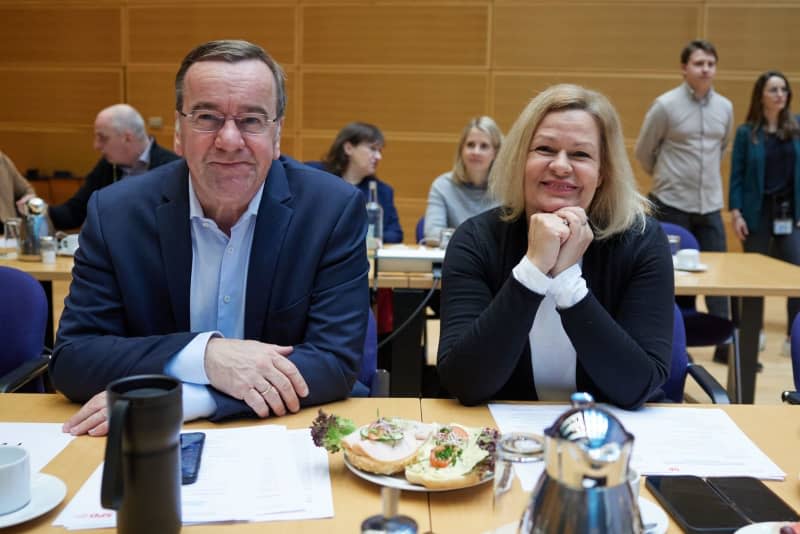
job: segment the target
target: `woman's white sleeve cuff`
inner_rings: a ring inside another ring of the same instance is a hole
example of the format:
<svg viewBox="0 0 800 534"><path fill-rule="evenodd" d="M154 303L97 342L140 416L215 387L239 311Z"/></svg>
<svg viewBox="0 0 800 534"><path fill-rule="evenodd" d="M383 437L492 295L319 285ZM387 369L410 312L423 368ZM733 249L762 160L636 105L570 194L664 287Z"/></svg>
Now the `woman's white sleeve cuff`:
<svg viewBox="0 0 800 534"><path fill-rule="evenodd" d="M582 277L582 273L580 265L576 263L556 276L552 281L550 292L555 299L557 308L562 309L572 307L584 298L588 292L585 279Z"/></svg>
<svg viewBox="0 0 800 534"><path fill-rule="evenodd" d="M554 281L545 274L540 271L525 255L513 269L512 274L514 278L531 291L541 295L546 295Z"/></svg>

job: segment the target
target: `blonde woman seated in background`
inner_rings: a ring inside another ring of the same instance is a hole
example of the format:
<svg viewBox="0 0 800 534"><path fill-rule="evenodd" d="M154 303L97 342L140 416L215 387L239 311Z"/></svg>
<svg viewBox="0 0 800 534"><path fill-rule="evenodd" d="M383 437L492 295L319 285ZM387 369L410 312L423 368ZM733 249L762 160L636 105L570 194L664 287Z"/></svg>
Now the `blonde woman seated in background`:
<svg viewBox="0 0 800 534"><path fill-rule="evenodd" d="M672 259L666 238L657 221L648 216L649 202L639 194L627 156L618 115L604 95L573 85L557 85L542 92L528 104L510 131L494 163L490 178L490 189L501 206L465 221L455 232L449 244L443 270L438 370L443 386L464 404L472 405L493 399L566 400L574 390L588 391L599 401L630 409L664 396L660 389L670 369L674 304Z"/></svg>
<svg viewBox="0 0 800 534"><path fill-rule="evenodd" d="M431 185L425 216L424 235L426 244L438 244L442 229L455 228L467 219L497 205L488 194L487 189L489 171L502 142L502 134L494 120L487 116L481 116L472 119L463 130L457 148L454 166L452 170L437 177Z"/></svg>

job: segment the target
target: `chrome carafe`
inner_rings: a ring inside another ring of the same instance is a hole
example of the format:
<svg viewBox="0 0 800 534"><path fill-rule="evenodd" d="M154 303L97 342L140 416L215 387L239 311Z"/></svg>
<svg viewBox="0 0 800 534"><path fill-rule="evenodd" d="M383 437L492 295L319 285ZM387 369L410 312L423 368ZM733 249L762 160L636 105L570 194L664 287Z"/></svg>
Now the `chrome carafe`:
<svg viewBox="0 0 800 534"><path fill-rule="evenodd" d="M544 449L545 470L539 480L520 524L520 532L543 534L606 534L643 533L643 528L637 502L628 481L628 471L634 438L610 412L594 405L593 397L586 393L576 393L571 396L572 408L560 416L553 425L545 430Z"/></svg>
<svg viewBox="0 0 800 534"><path fill-rule="evenodd" d="M20 234L18 248L18 259L25 261L41 261L41 251L40 249L41 237L52 235L51 226L47 213L47 204L40 197L32 197L25 203L24 210L20 227Z"/></svg>

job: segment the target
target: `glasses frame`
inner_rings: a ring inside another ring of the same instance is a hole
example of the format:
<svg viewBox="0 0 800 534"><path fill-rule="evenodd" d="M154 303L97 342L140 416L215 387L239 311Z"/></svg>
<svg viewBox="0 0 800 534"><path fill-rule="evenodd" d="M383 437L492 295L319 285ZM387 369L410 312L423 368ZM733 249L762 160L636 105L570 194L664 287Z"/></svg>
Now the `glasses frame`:
<svg viewBox="0 0 800 534"><path fill-rule="evenodd" d="M264 135L269 129L270 125L276 125L280 117L270 118L266 114L257 112L228 115L212 109L197 109L185 114L181 109L176 109L177 113L181 116L189 120L192 130L199 133L218 133L224 126L228 120L233 120L241 135ZM219 126L215 129L209 130L198 128L192 118L198 113L204 113L214 115L223 119ZM241 121L245 118L255 116L263 117L267 124L262 132L252 132L246 131L242 125Z"/></svg>

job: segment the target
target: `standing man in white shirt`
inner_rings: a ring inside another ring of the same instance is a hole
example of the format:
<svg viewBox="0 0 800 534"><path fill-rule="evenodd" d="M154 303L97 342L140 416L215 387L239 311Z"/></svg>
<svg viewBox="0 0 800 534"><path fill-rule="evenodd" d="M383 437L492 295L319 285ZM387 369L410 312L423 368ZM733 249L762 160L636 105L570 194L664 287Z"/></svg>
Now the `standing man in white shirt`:
<svg viewBox="0 0 800 534"><path fill-rule="evenodd" d="M650 196L656 207L656 215L659 220L677 224L689 230L697 237L702 251L726 251L726 241L721 211L724 205L720 168L721 158L731 136L733 127L733 107L731 101L714 91L712 86L718 59L717 51L712 43L704 40L693 40L686 45L680 54L684 83L658 97L646 114L635 148L635 156L646 172L652 175L654 184ZM721 317L729 317L728 297L707 297L706 302L710 312Z"/></svg>

